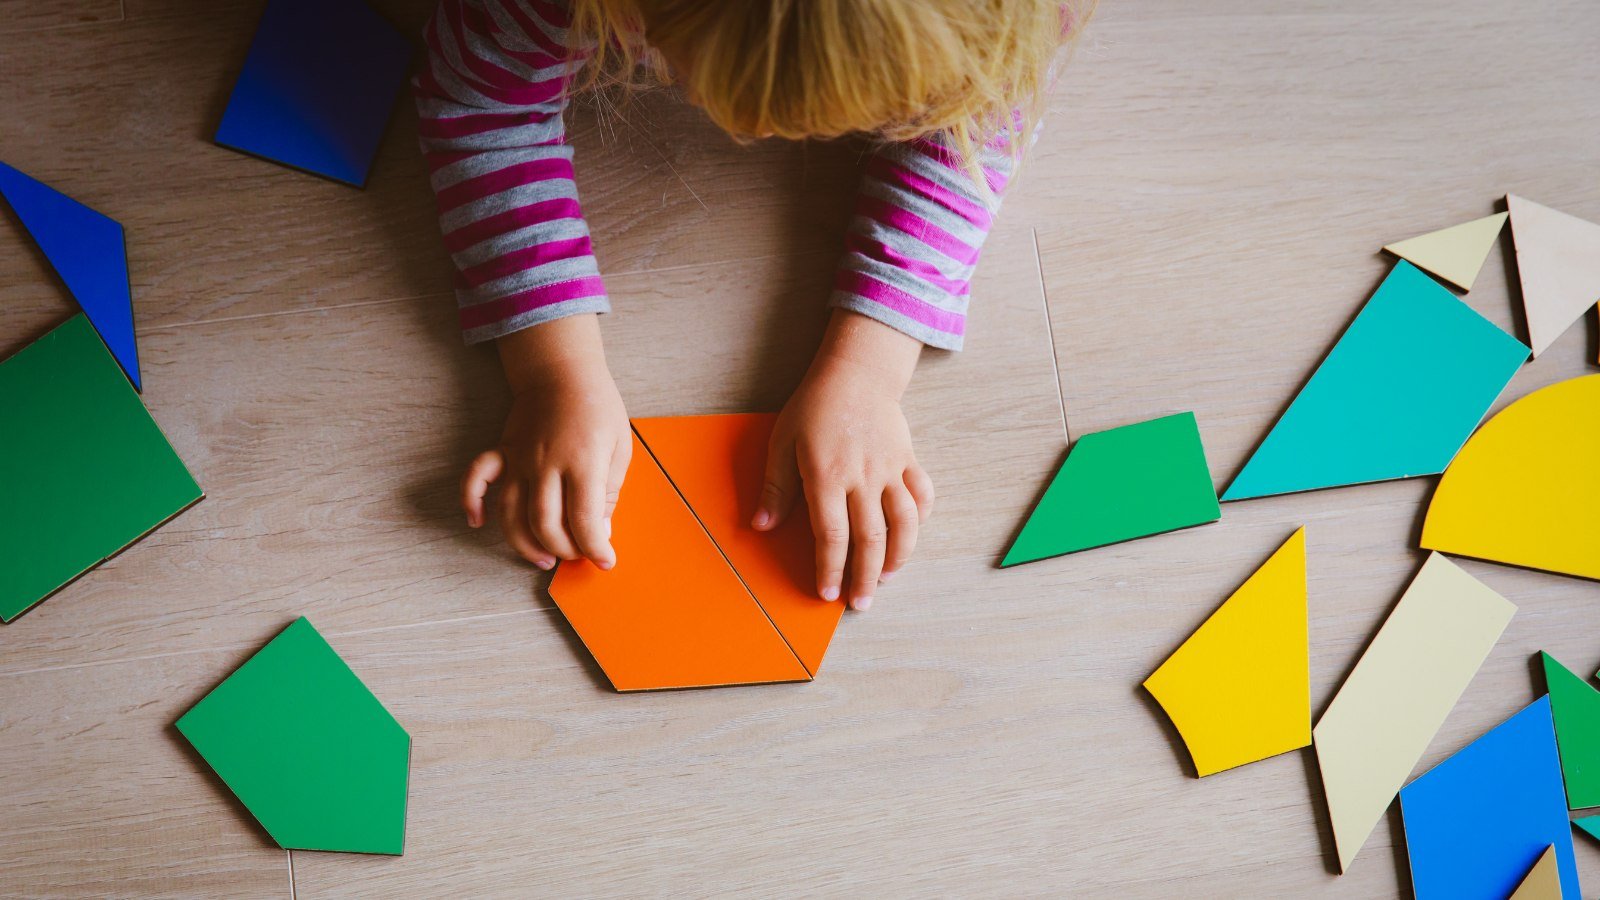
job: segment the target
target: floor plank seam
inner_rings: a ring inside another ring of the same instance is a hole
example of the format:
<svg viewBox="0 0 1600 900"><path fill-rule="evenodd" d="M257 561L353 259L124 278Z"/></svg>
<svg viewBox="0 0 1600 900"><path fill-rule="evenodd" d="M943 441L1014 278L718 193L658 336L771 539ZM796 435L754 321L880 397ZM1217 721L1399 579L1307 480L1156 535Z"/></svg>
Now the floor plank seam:
<svg viewBox="0 0 1600 900"><path fill-rule="evenodd" d="M1055 385L1058 396L1064 437L1069 445L1072 439L1065 400L1058 354L1051 315L1047 288L1042 265L1042 259L1036 227L1030 229L1046 326Z"/></svg>
<svg viewBox="0 0 1600 900"><path fill-rule="evenodd" d="M80 663L38 667L13 671L0 671L0 679L141 662L207 653L224 652L238 652L261 646L259 641L225 645L216 645L122 658L101 659ZM329 631L324 633L330 638L362 636L421 627L460 624L539 613L549 613L557 611L553 605L541 605L518 610L444 619L434 619L349 631Z"/></svg>

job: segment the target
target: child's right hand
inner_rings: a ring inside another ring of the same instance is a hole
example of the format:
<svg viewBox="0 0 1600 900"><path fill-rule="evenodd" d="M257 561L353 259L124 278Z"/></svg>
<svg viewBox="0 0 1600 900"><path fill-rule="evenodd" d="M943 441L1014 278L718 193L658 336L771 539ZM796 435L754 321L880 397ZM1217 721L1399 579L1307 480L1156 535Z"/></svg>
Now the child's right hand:
<svg viewBox="0 0 1600 900"><path fill-rule="evenodd" d="M632 438L627 412L605 362L595 315L577 315L541 324L497 339L501 357L515 396L499 445L478 455L469 466L461 482L461 501L471 527L481 527L485 520L485 496L490 485L500 480L499 521L508 544L527 560L548 571L558 561L585 557L604 570L612 567L617 559L610 543L611 517L631 456Z"/></svg>

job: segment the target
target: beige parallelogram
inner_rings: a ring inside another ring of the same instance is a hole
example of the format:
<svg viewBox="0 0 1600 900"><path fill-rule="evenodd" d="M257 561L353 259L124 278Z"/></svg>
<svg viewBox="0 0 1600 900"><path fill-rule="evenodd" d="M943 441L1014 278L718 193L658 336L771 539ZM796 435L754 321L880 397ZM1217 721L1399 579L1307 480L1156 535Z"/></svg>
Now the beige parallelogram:
<svg viewBox="0 0 1600 900"><path fill-rule="evenodd" d="M1516 607L1436 552L1427 559L1312 731L1341 871L1347 869L1514 614Z"/></svg>
<svg viewBox="0 0 1600 900"><path fill-rule="evenodd" d="M1548 846L1508 900L1562 900L1557 857L1553 846Z"/></svg>
<svg viewBox="0 0 1600 900"><path fill-rule="evenodd" d="M1387 245L1384 250L1407 261L1464 291L1470 290L1489 252L1508 217L1508 213L1499 213Z"/></svg>
<svg viewBox="0 0 1600 900"><path fill-rule="evenodd" d="M1591 307L1600 302L1600 225L1550 208L1515 195L1506 195L1532 352L1536 358Z"/></svg>

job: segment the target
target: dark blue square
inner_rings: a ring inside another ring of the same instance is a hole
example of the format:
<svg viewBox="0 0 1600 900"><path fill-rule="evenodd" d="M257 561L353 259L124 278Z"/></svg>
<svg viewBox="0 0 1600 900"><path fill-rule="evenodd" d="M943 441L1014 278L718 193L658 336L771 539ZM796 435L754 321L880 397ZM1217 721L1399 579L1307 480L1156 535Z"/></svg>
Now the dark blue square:
<svg viewBox="0 0 1600 900"><path fill-rule="evenodd" d="M404 85L413 50L411 42L361 0L269 0L215 138L219 144L357 186L364 185L395 102Z"/></svg>

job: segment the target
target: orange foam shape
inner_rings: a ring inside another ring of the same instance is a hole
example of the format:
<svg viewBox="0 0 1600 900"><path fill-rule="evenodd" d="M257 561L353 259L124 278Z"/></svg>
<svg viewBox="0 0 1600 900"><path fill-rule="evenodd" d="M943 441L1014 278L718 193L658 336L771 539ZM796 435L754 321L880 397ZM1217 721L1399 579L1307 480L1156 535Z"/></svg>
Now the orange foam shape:
<svg viewBox="0 0 1600 900"><path fill-rule="evenodd" d="M633 423L637 433L807 670L816 675L844 609L844 603L820 601L815 593L815 549L807 512L802 500L779 527L770 532L757 532L749 524L759 504L764 477L768 443L777 416L770 414L737 414L636 419Z"/></svg>
<svg viewBox="0 0 1600 900"><path fill-rule="evenodd" d="M811 676L726 560L636 434L630 466L612 518L612 542L619 560L611 571L602 571L585 560L562 562L550 586L551 596L618 691L630 691L810 680Z"/></svg>

